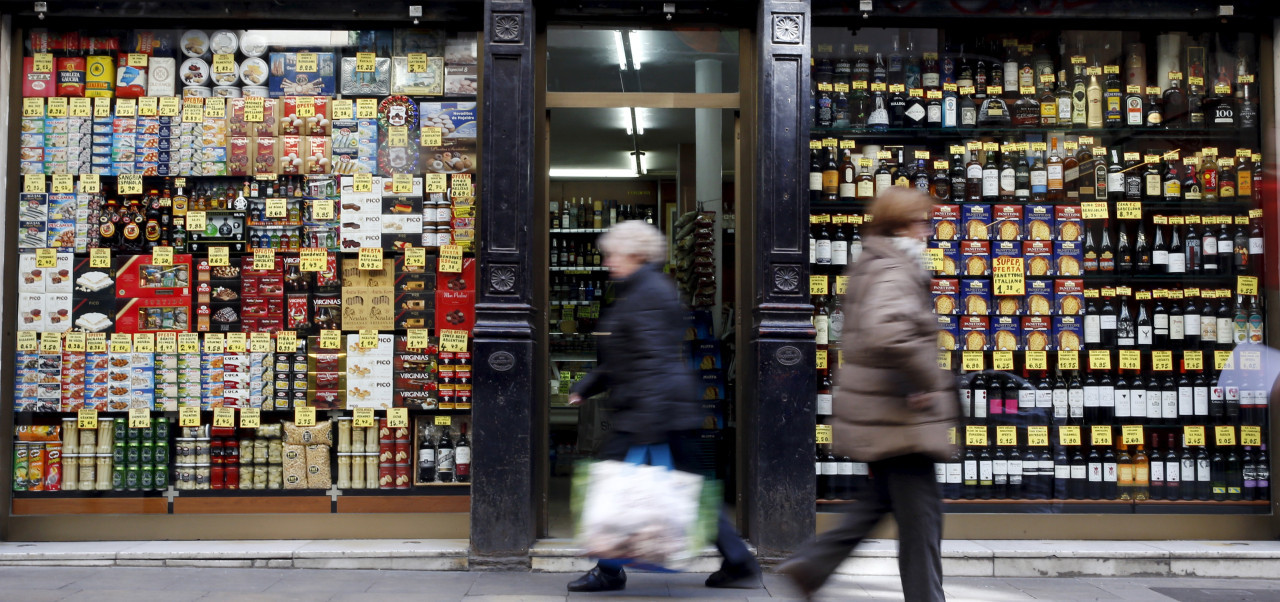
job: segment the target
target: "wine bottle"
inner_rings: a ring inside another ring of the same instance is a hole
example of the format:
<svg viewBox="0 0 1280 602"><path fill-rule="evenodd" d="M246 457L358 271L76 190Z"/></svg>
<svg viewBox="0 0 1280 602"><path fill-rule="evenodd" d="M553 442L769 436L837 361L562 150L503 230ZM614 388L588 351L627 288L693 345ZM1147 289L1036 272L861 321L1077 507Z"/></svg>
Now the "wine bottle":
<svg viewBox="0 0 1280 602"><path fill-rule="evenodd" d="M444 483L453 482L455 479L456 465L455 445L450 437L449 429L446 427L442 432L437 444L436 452L437 458L437 481Z"/></svg>
<svg viewBox="0 0 1280 602"><path fill-rule="evenodd" d="M470 482L471 462L471 445L467 435L467 423L460 424L460 435L455 447L455 463L456 481L462 483Z"/></svg>

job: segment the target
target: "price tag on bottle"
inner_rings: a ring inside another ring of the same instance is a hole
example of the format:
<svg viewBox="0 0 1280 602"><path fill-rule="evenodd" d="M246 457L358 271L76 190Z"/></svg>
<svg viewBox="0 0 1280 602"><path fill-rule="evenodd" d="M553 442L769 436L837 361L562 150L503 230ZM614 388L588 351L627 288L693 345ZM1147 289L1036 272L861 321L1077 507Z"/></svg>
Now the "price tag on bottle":
<svg viewBox="0 0 1280 602"><path fill-rule="evenodd" d="M261 408L253 407L240 408L239 428L258 428L261 424Z"/></svg>
<svg viewBox="0 0 1280 602"><path fill-rule="evenodd" d="M136 333L134 336L133 353L154 353L155 349L155 333Z"/></svg>
<svg viewBox="0 0 1280 602"><path fill-rule="evenodd" d="M208 249L208 260L210 266L230 266L229 252L229 248L224 246L210 246Z"/></svg>
<svg viewBox="0 0 1280 602"><path fill-rule="evenodd" d="M829 290L828 280L826 275L811 275L809 283L810 295L815 296L827 295Z"/></svg>
<svg viewBox="0 0 1280 602"><path fill-rule="evenodd" d="M1091 427L1091 445L1096 446L1106 446L1108 447L1112 445L1112 430L1110 425L1096 425Z"/></svg>
<svg viewBox="0 0 1280 602"><path fill-rule="evenodd" d="M298 344L296 332L289 330L276 332L276 353L291 353L296 351Z"/></svg>
<svg viewBox="0 0 1280 602"><path fill-rule="evenodd" d="M451 352L466 352L468 347L468 331L464 330L454 330L446 329L439 332L440 346L440 351Z"/></svg>
<svg viewBox="0 0 1280 602"><path fill-rule="evenodd" d="M1014 371L1014 359L1012 351L995 351L993 354L993 369L999 371Z"/></svg>
<svg viewBox="0 0 1280 602"><path fill-rule="evenodd" d="M980 351L964 351L962 354L962 369L968 372L980 371L984 370L984 352Z"/></svg>
<svg viewBox="0 0 1280 602"><path fill-rule="evenodd" d="M1202 351L1196 350L1187 350L1183 352L1183 362L1185 370L1203 370L1203 355Z"/></svg>
<svg viewBox="0 0 1280 602"><path fill-rule="evenodd" d="M93 409L80 409L77 413L77 427L82 430L92 430L97 429L98 423L98 411Z"/></svg>
<svg viewBox="0 0 1280 602"><path fill-rule="evenodd" d="M35 249L36 267L41 268L54 268L57 264L57 254L56 249L48 248Z"/></svg>
<svg viewBox="0 0 1280 602"><path fill-rule="evenodd" d="M937 361L938 367L943 370L948 371L952 370L952 360L950 351L939 351Z"/></svg>
<svg viewBox="0 0 1280 602"><path fill-rule="evenodd" d="M355 117L358 119L377 119L377 100L372 98L361 98L356 101L356 106Z"/></svg>
<svg viewBox="0 0 1280 602"><path fill-rule="evenodd" d="M1152 369L1155 371L1172 371L1173 369L1172 352L1167 350L1161 351L1152 351Z"/></svg>
<svg viewBox="0 0 1280 602"><path fill-rule="evenodd" d="M965 432L966 446L974 446L985 447L987 444L987 427L980 425L968 425Z"/></svg>
<svg viewBox="0 0 1280 602"><path fill-rule="evenodd" d="M37 174L24 174L23 179L23 193L38 194L46 192L46 176L42 173Z"/></svg>
<svg viewBox="0 0 1280 602"><path fill-rule="evenodd" d="M131 408L129 411L128 422L129 428L150 428L151 424L151 418L149 409L145 408Z"/></svg>
<svg viewBox="0 0 1280 602"><path fill-rule="evenodd" d="M1139 445L1143 444L1144 440L1143 426L1139 425L1125 425L1121 427L1122 429L1122 443L1126 445ZM1100 427L1094 427L1095 429Z"/></svg>
<svg viewBox="0 0 1280 602"><path fill-rule="evenodd" d="M300 258L300 271L307 272L320 272L326 269L328 261L328 254L325 249L313 248L305 248L300 250L299 254Z"/></svg>
<svg viewBox="0 0 1280 602"><path fill-rule="evenodd" d="M1217 446L1232 446L1236 445L1236 438L1234 426L1215 426L1215 441Z"/></svg>
<svg viewBox="0 0 1280 602"><path fill-rule="evenodd" d="M1058 370L1079 370L1079 355L1077 350L1064 350L1057 353L1058 359Z"/></svg>
<svg viewBox="0 0 1280 602"><path fill-rule="evenodd" d="M1082 218L1086 220L1104 220L1109 218L1108 205L1104 200L1103 202L1084 202L1080 203Z"/></svg>
<svg viewBox="0 0 1280 602"><path fill-rule="evenodd" d="M1188 446L1205 446L1205 434L1203 426L1193 426L1189 425L1184 427L1184 444Z"/></svg>
<svg viewBox="0 0 1280 602"><path fill-rule="evenodd" d="M309 406L295 407L294 418L295 426L304 427L308 427L315 426L316 422L316 408Z"/></svg>
<svg viewBox="0 0 1280 602"><path fill-rule="evenodd" d="M359 428L374 427L376 424L375 410L371 407L360 407L353 410L353 426Z"/></svg>
<svg viewBox="0 0 1280 602"><path fill-rule="evenodd" d="M1047 358L1047 351L1027 351L1024 358L1025 364L1025 368L1030 371L1044 371L1048 369Z"/></svg>
<svg viewBox="0 0 1280 602"><path fill-rule="evenodd" d="M358 263L359 270L374 271L382 270L384 266L383 261L383 249L380 247L363 247L359 249Z"/></svg>
<svg viewBox="0 0 1280 602"><path fill-rule="evenodd" d="M373 180L371 174L355 174L352 179L352 191L358 193L369 193L373 191Z"/></svg>
<svg viewBox="0 0 1280 602"><path fill-rule="evenodd" d="M1081 445L1081 432L1079 426L1070 425L1066 426L1061 426L1058 428L1059 440L1060 445L1069 445L1074 446Z"/></svg>
<svg viewBox="0 0 1280 602"><path fill-rule="evenodd" d="M1043 447L1049 445L1048 426L1027 426L1028 440L1028 446L1036 446Z"/></svg>
<svg viewBox="0 0 1280 602"><path fill-rule="evenodd" d="M1025 282L1024 259L1020 257L999 256L994 259L992 271L993 291L996 296L1020 296L1025 294Z"/></svg>
<svg viewBox="0 0 1280 602"><path fill-rule="evenodd" d="M1237 276L1237 294L1254 296L1258 294L1258 278L1254 276Z"/></svg>
<svg viewBox="0 0 1280 602"><path fill-rule="evenodd" d="M1258 446L1262 445L1261 432L1261 426L1241 426L1241 432L1240 437L1241 441L1241 445L1248 446Z"/></svg>
<svg viewBox="0 0 1280 602"><path fill-rule="evenodd" d="M320 331L319 340L319 346L323 349L340 349L342 345L341 342L341 331L337 330L327 329Z"/></svg>
<svg viewBox="0 0 1280 602"><path fill-rule="evenodd" d="M1141 353L1136 350L1119 350L1119 366L1121 370L1141 370Z"/></svg>
<svg viewBox="0 0 1280 602"><path fill-rule="evenodd" d="M1111 369L1110 353L1108 350L1095 350L1089 350L1089 366L1091 370L1108 371Z"/></svg>
<svg viewBox="0 0 1280 602"><path fill-rule="evenodd" d="M815 434L815 443L821 445L832 444L832 429L831 425L816 425Z"/></svg>

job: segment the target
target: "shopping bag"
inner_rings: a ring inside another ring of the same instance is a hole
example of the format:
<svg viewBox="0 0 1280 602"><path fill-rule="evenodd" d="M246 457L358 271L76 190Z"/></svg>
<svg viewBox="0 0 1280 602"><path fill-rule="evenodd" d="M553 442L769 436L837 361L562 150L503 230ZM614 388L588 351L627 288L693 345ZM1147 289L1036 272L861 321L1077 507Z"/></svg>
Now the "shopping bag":
<svg viewBox="0 0 1280 602"><path fill-rule="evenodd" d="M572 502L577 542L589 557L613 560L622 565L643 569L669 572L683 570L698 556L714 534L718 510L719 484L695 474L674 470L669 447L665 444L633 447L623 462L609 460L579 463L575 472Z"/></svg>

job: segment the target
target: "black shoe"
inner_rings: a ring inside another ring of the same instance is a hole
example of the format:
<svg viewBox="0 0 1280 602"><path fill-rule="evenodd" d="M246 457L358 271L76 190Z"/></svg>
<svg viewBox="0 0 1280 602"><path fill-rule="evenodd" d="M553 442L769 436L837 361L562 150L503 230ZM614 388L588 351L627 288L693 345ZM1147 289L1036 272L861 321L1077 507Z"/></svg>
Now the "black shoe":
<svg viewBox="0 0 1280 602"><path fill-rule="evenodd" d="M624 571L620 569L616 575L611 575L597 567L595 567L579 578L569 583L567 587L569 592L591 592L618 591L625 589L627 577Z"/></svg>
<svg viewBox="0 0 1280 602"><path fill-rule="evenodd" d="M706 579L705 586L712 588L735 589L755 589L763 587L760 569L755 566L733 566L725 565Z"/></svg>

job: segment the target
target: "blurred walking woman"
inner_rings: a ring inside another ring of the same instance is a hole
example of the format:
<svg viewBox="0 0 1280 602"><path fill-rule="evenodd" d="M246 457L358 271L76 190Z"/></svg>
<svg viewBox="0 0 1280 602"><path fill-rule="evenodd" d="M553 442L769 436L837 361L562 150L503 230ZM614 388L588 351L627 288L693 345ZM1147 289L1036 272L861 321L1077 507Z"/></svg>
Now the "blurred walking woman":
<svg viewBox="0 0 1280 602"><path fill-rule="evenodd" d="M937 367L936 324L929 297L929 277L921 262L930 230L931 197L912 189L894 187L875 198L869 209L874 219L867 225L862 256L849 270L843 335L844 362L838 367L834 409L833 439L837 452L870 464L871 480L838 527L816 537L780 568L808 596L817 590L888 511L895 513L899 534L899 568L906 602L944 600L940 559L941 503L933 462L946 460L952 452L947 429L956 425L959 409L953 376Z"/></svg>
<svg viewBox="0 0 1280 602"><path fill-rule="evenodd" d="M661 271L666 258L666 243L662 232L641 221L625 221L611 228L598 242L615 287L615 302L597 323L599 365L570 389L569 404L578 406L584 399L608 390L607 406L614 411L610 418L612 429L596 456L601 459L623 460L632 446L668 443L676 470L697 472L695 441L703 419L696 376L682 357L686 314L672 280ZM722 568L705 581L708 587L749 588L761 586L758 564L725 515L721 511L716 546L724 558ZM620 564L602 560L597 567L568 585L569 592L593 592L625 589L627 577Z"/></svg>

